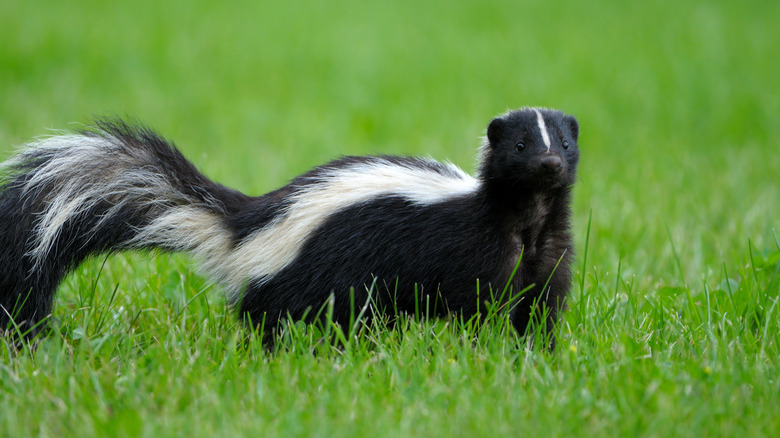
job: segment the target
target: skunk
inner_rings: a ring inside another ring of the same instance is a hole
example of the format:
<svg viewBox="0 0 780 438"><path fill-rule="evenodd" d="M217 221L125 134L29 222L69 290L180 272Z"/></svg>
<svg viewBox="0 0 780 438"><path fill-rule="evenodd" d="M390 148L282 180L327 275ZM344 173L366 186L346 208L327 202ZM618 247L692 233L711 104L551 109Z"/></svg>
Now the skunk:
<svg viewBox="0 0 780 438"><path fill-rule="evenodd" d="M344 157L308 171L280 189L253 198L208 180L169 142L147 128L116 119L99 121L86 131L41 139L27 144L0 168L0 329L30 335L39 331L52 308L54 294L61 280L89 256L129 249L156 249L190 253L207 276L223 286L232 302L252 325L274 329L282 319L309 319L330 301L334 321L347 324L357 305L371 301L386 312L412 312L426 308L435 315L478 315L486 300L497 300L508 309L513 326L523 335L532 320L543 321L551 329L570 289L573 243L570 228L570 200L578 162L578 123L574 117L555 110L524 107L493 119L488 126L476 179L451 164L426 159L397 156Z"/></svg>

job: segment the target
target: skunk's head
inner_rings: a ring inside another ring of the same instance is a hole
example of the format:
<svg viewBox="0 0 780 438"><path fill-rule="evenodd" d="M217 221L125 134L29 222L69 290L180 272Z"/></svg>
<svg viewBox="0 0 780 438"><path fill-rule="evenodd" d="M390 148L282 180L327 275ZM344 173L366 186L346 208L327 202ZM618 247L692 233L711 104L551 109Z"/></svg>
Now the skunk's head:
<svg viewBox="0 0 780 438"><path fill-rule="evenodd" d="M579 131L578 123L574 117L555 110L536 108L522 108L505 114L492 120L487 129L487 140L484 146L480 174L481 178L489 184L497 184L519 189L537 189L554 188L572 185L575 180L579 154L577 142Z"/></svg>

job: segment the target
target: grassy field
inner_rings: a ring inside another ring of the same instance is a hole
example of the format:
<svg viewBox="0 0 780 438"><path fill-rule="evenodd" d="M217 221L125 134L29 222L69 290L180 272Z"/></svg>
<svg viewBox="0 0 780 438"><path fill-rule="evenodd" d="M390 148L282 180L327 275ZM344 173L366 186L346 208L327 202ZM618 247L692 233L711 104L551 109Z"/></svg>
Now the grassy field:
<svg viewBox="0 0 780 438"><path fill-rule="evenodd" d="M129 115L145 121L173 140L209 177L253 195L269 191L310 167L343 154L393 153L429 155L473 170L478 143L490 118L510 108L532 105L560 108L580 119L582 160L574 204L578 259L571 305L558 328L559 347L553 354L529 347L499 320L479 330L456 321L405 319L394 328L343 329L344 349L322 341L321 328L297 326L275 351L268 351L239 324L217 288L198 277L185 255L127 254L89 261L65 280L56 299L51 336L18 353L0 339L0 436L578 436L780 436L780 230L780 26L780 1L539 1L229 2L33 2L0 0L0 160L27 140L107 114Z"/></svg>

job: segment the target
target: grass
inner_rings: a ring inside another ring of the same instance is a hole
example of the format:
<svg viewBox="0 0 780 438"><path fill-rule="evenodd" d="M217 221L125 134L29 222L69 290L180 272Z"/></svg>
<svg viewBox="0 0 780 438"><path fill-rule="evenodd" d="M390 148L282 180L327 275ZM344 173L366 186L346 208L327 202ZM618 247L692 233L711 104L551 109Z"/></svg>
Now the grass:
<svg viewBox="0 0 780 438"><path fill-rule="evenodd" d="M0 160L30 138L105 114L125 114L145 120L171 139L211 178L254 195L270 190L310 167L343 154L390 153L428 155L472 169L479 139L491 117L507 109L532 104L559 108L579 117L582 158L574 205L578 260L570 308L557 329L560 341L554 354L531 348L498 318L485 328L454 320L403 319L395 328L364 327L356 337L345 330L341 348L333 348L334 327L294 326L278 348L268 352L235 318L217 289L198 277L185 256L134 253L90 260L65 280L56 298L52 335L17 353L0 339L0 436L409 436L573 435L678 436L780 435L780 295L778 225L780 214L780 108L778 2L654 1L640 3L510 1L462 2L204 2L0 2Z"/></svg>

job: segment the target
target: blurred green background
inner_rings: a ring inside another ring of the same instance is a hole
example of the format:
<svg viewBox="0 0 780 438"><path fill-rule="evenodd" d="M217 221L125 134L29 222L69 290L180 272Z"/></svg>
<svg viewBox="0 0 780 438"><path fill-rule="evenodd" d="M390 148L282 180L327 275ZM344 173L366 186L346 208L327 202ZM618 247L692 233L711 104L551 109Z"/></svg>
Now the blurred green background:
<svg viewBox="0 0 780 438"><path fill-rule="evenodd" d="M253 195L272 190L306 169L341 155L378 153L428 155L473 171L480 138L492 117L518 106L554 106L580 119L581 166L573 205L578 257L572 308L562 322L560 352L548 357L517 350L499 351L427 332L397 340L394 334L321 361L306 352L280 351L276 357L242 350L240 331L217 294L198 295L205 287L183 257L136 255L91 261L65 282L55 304L56 332L28 357L16 358L5 343L0 373L0 428L17 434L130 435L204 434L274 430L283 436L386 431L387 435L477 433L486 429L505 436L521 427L531 433L637 435L770 433L777 430L777 312L779 245L774 234L780 222L780 1L604 1L278 1L0 1L0 160L29 139L63 129L75 129L102 115L123 115L145 122L170 139L209 177ZM592 214L587 260L584 246Z"/></svg>

